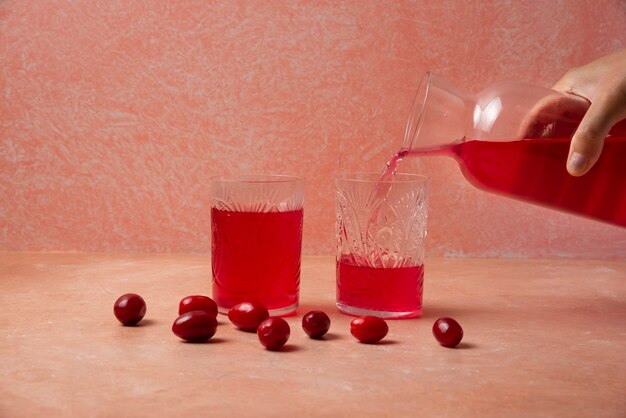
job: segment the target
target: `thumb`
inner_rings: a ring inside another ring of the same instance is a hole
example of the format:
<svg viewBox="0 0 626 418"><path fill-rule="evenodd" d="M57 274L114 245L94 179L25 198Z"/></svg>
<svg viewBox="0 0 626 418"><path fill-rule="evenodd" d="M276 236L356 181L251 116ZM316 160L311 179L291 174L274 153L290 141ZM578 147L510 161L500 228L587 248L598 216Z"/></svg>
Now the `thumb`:
<svg viewBox="0 0 626 418"><path fill-rule="evenodd" d="M612 126L621 119L620 113L623 113L622 105L619 101L619 95L600 96L590 106L572 138L567 165L567 169L570 174L574 176L581 176L590 170L599 158L603 147L604 140Z"/></svg>

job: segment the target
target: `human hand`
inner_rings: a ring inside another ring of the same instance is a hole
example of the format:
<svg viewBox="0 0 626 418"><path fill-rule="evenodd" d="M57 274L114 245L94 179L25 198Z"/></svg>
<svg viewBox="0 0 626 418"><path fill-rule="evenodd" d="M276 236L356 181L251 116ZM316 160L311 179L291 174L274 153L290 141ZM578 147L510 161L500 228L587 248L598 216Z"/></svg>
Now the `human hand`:
<svg viewBox="0 0 626 418"><path fill-rule="evenodd" d="M598 159L601 153L605 138L610 132L615 135L626 135L626 48L585 65L568 71L552 88L565 94L571 99L570 103L582 99L589 102L589 106L572 138L567 165L568 172L575 176L580 176L588 172Z"/></svg>

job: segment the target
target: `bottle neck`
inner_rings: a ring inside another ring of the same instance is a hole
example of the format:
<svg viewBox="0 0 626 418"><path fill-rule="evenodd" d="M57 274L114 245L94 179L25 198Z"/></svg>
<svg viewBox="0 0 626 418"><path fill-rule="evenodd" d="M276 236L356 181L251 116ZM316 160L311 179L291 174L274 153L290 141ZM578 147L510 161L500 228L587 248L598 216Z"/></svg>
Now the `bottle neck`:
<svg viewBox="0 0 626 418"><path fill-rule="evenodd" d="M449 147L462 141L473 129L476 104L471 97L461 92L445 80L431 73L426 73L419 85L408 120L403 143L403 148L413 152L431 152Z"/></svg>

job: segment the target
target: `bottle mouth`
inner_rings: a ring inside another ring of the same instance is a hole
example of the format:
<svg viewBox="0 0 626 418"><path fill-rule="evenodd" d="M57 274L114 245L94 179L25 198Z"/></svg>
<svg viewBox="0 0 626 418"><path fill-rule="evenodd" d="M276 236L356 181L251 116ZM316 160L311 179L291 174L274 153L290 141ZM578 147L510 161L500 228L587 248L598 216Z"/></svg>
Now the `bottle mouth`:
<svg viewBox="0 0 626 418"><path fill-rule="evenodd" d="M412 149L414 139L418 136L422 126L427 101L431 84L432 73L428 70L423 76L418 86L412 105L407 122L402 147L404 149Z"/></svg>

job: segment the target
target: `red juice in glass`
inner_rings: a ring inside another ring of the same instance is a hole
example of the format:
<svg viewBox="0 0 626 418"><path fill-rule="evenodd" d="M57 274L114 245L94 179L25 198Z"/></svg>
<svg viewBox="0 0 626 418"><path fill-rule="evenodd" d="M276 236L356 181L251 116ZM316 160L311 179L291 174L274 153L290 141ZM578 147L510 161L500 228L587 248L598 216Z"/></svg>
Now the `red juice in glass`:
<svg viewBox="0 0 626 418"><path fill-rule="evenodd" d="M349 311L357 315L364 315L371 314L371 311L384 311L387 316L397 318L407 318L421 316L424 270L423 264L407 267L372 267L365 264L359 265L351 257L345 256L336 262L337 276L337 306L343 311Z"/></svg>
<svg viewBox="0 0 626 418"><path fill-rule="evenodd" d="M303 210L259 212L234 211L212 208L212 253L213 295L222 314L236 304L247 301L256 301L262 303L274 315L285 315L295 312L298 305L299 284L300 278Z"/></svg>

